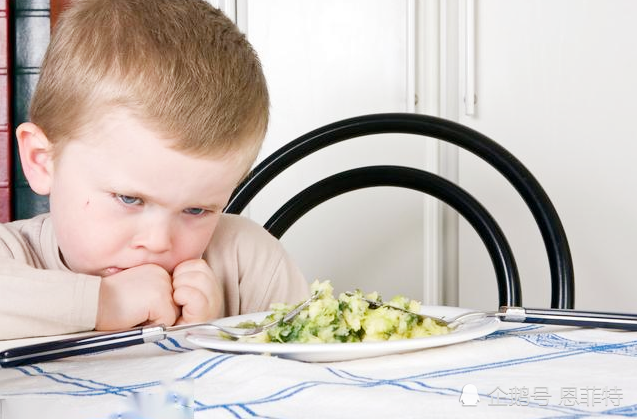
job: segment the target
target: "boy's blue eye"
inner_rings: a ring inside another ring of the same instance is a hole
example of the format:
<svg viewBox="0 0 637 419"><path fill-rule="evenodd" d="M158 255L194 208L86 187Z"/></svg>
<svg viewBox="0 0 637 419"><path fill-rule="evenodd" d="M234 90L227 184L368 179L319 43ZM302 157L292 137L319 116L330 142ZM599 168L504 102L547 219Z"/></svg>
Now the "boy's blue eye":
<svg viewBox="0 0 637 419"><path fill-rule="evenodd" d="M191 215L200 215L204 213L205 211L204 209L200 208L188 208L184 210L184 213Z"/></svg>
<svg viewBox="0 0 637 419"><path fill-rule="evenodd" d="M117 194L116 193L116 197L123 203L127 205L139 205L143 203L143 201L139 198L125 195Z"/></svg>

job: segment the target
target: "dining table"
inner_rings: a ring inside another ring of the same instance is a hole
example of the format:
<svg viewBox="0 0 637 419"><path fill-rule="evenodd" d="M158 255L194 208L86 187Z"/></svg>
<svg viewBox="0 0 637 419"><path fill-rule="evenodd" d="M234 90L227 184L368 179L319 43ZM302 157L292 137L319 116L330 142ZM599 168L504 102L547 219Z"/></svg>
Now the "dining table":
<svg viewBox="0 0 637 419"><path fill-rule="evenodd" d="M596 328L500 322L479 336L417 347L396 346L399 350L382 353L350 352L346 359L339 359L338 353L350 343L323 344L328 352L338 356L321 359L300 359L272 350L256 351L210 348L196 343L187 332L174 334L160 341L0 369L0 419L35 418L91 419L238 418L474 418L550 418L637 417L637 332ZM31 340L0 341L0 349L23 345Z"/></svg>

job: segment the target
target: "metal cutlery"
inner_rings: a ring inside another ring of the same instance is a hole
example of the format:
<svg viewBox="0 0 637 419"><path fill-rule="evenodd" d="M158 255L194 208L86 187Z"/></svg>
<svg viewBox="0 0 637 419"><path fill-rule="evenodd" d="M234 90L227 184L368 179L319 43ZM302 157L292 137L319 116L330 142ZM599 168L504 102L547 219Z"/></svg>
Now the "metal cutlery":
<svg viewBox="0 0 637 419"><path fill-rule="evenodd" d="M172 333L195 329L209 329L235 339L257 335L264 332L278 324L290 321L312 302L318 298L320 293L315 291L312 296L289 312L282 318L264 325L248 328L222 326L213 322L187 324L167 327L163 325L142 326L127 330L114 332L101 332L75 337L55 340L36 344L22 346L8 349L0 353L0 367L12 367L20 365L47 361L71 356L96 352L162 340Z"/></svg>
<svg viewBox="0 0 637 419"><path fill-rule="evenodd" d="M627 330L637 330L637 314L631 314L575 310L569 309L542 309L507 306L500 307L498 312L470 312L448 319L417 313L380 301L373 300L360 296L359 297L369 304L370 308L374 309L385 307L405 312L423 318L429 318L441 325L454 329L466 322L487 317L496 317L503 321L512 322L533 323L585 327L607 328ZM351 292L345 292L349 296L357 296Z"/></svg>

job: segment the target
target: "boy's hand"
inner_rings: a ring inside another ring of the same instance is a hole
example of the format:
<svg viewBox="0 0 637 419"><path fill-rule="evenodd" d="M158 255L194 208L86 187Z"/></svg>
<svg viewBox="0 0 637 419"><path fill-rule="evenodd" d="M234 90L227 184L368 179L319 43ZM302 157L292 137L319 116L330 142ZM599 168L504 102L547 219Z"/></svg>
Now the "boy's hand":
<svg viewBox="0 0 637 419"><path fill-rule="evenodd" d="M173 290L170 274L158 265L147 264L127 269L107 277L102 278L99 294L98 311L96 321L96 330L116 330L130 328L143 323L173 325L179 316L179 308L172 299Z"/></svg>
<svg viewBox="0 0 637 419"><path fill-rule="evenodd" d="M175 303L181 306L181 317L178 318L176 324L182 324L208 321L222 316L224 311L224 306L223 289L220 282L218 281L209 265L202 259L186 260L180 264L174 269L172 286L174 287L173 298Z"/></svg>

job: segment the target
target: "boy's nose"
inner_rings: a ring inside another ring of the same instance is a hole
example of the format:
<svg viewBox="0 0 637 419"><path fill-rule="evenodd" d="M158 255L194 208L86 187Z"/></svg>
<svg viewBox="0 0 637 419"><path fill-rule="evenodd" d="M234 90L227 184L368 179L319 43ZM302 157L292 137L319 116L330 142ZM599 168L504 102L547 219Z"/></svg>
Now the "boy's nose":
<svg viewBox="0 0 637 419"><path fill-rule="evenodd" d="M134 248L143 248L152 253L163 253L172 249L172 228L168 222L148 222L138 226L138 230L132 244Z"/></svg>

